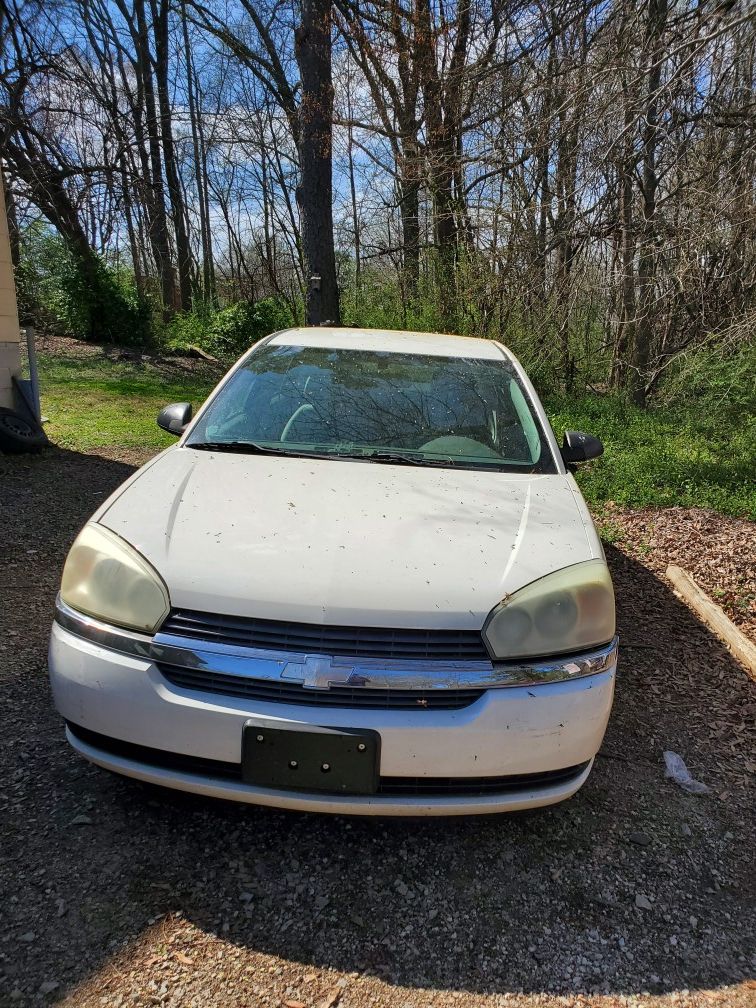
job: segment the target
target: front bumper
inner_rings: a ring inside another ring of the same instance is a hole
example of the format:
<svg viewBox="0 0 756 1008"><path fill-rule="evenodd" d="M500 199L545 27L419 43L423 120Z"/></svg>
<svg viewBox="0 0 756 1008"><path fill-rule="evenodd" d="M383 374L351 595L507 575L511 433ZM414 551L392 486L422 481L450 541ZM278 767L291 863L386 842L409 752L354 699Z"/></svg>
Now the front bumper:
<svg viewBox="0 0 756 1008"><path fill-rule="evenodd" d="M385 815L443 815L506 811L547 805L568 798L583 784L602 741L612 703L616 663L616 643L607 649L602 672L565 681L486 689L475 702L461 709L378 709L317 706L272 702L183 688L166 679L153 657L125 653L83 637L54 623L50 643L50 675L56 707L69 724L68 739L79 753L100 766L138 779L211 796L300 810ZM460 794L448 787L445 793L353 795L308 794L251 787L226 769L240 765L244 724L258 717L292 729L311 724L376 730L381 736L380 780L460 779ZM501 790L482 789L472 794L464 782L487 778L521 778L516 787L501 780ZM554 783L547 775L562 768L575 768L575 773ZM542 783L522 784L523 776L547 774ZM177 754L187 760L155 759L155 750L166 756Z"/></svg>

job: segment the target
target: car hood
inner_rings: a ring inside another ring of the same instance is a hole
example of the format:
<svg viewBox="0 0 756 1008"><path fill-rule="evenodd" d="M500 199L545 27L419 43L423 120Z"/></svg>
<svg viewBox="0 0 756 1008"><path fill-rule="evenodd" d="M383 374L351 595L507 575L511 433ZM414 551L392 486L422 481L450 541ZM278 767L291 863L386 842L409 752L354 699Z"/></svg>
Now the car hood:
<svg viewBox="0 0 756 1008"><path fill-rule="evenodd" d="M132 479L95 517L138 549L164 577L174 607L241 616L331 624L463 629L480 628L489 612L505 595L554 570L602 555L601 548L571 476L520 474L203 451L177 447L166 452Z"/></svg>

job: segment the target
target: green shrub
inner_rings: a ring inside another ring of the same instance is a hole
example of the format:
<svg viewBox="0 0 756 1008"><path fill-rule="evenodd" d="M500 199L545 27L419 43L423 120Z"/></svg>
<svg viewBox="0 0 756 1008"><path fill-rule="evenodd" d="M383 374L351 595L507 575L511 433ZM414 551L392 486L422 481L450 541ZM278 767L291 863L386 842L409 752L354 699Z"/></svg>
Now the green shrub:
<svg viewBox="0 0 756 1008"><path fill-rule="evenodd" d="M729 334L719 338L713 336L701 347L680 357L668 371L656 397L658 402L667 406L686 406L694 399L701 411L712 412L737 420L741 415L756 414L756 316L749 323L747 319Z"/></svg>
<svg viewBox="0 0 756 1008"><path fill-rule="evenodd" d="M243 353L259 340L273 332L291 327L295 322L290 308L282 299L269 296L254 303L238 302L230 305L216 312L210 320L209 331L210 342L219 356L236 357Z"/></svg>
<svg viewBox="0 0 756 1008"><path fill-rule="evenodd" d="M95 284L86 283L77 270L75 284L71 289L78 294L75 302L81 323L82 338L98 343L102 342L135 347L147 347L154 343L151 305L139 296L134 288L132 276L126 271L110 269L98 262Z"/></svg>
<svg viewBox="0 0 756 1008"><path fill-rule="evenodd" d="M64 240L44 225L37 223L27 228L22 237L20 261L16 276L19 298L19 308L22 319L32 319L36 325L54 332L92 342L113 343L130 346L147 346L153 339L150 306L137 294L130 271L110 267L94 256L89 261L89 276L85 277L81 263L72 253Z"/></svg>
<svg viewBox="0 0 756 1008"><path fill-rule="evenodd" d="M293 318L290 308L283 300L271 297L255 302L236 302L215 311L204 305L199 306L192 311L177 315L167 323L164 332L164 341L171 349L184 350L190 346L195 346L221 359L235 359L260 339L275 331L293 326Z"/></svg>
<svg viewBox="0 0 756 1008"><path fill-rule="evenodd" d="M381 271L363 269L360 286L356 288L353 277L344 270L340 280L347 280L341 291L341 312L343 324L367 328L428 332L443 331L443 324L437 306L424 290L420 290L415 298L403 298L399 284L394 274L385 275Z"/></svg>
<svg viewBox="0 0 756 1008"><path fill-rule="evenodd" d="M164 324L162 328L161 342L169 349L181 352L186 350L190 347L198 347L209 352L209 323L212 316L212 310L200 307L192 311L177 314Z"/></svg>
<svg viewBox="0 0 756 1008"><path fill-rule="evenodd" d="M23 232L20 248L20 261L15 274L19 314L22 322L33 321L39 327L62 333L71 328L70 321L71 308L66 292L70 285L74 269L72 256L62 239L38 223L34 223Z"/></svg>
<svg viewBox="0 0 756 1008"><path fill-rule="evenodd" d="M208 320L207 341L210 351L220 357L237 357L251 346L262 334L257 331L254 305L247 302L237 302L219 310Z"/></svg>

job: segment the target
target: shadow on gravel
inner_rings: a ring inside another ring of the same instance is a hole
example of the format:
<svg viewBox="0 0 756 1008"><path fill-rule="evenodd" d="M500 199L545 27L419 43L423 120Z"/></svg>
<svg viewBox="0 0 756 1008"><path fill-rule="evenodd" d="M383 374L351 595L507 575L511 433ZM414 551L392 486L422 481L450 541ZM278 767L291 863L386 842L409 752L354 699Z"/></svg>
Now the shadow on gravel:
<svg viewBox="0 0 756 1008"><path fill-rule="evenodd" d="M3 693L0 894L5 920L0 938L0 1002L16 989L17 1003L37 1003L41 983L60 983L56 996L97 975L121 948L139 942L157 916L178 912L203 931L239 947L311 967L364 972L404 986L483 992L629 992L716 987L748 977L753 898L747 887L752 873L744 730L754 714L746 677L723 648L650 570L615 547L606 547L616 586L623 646L615 712L592 777L577 797L562 806L536 814L478 819L410 821L327 818L257 809L164 792L106 774L82 762L68 750L48 696L45 653L51 609L65 552L78 528L132 467L97 457L53 450L36 459L0 460L0 485L7 514L0 546L0 677ZM664 778L662 750L681 752L695 777L712 786L711 796L688 795Z"/></svg>

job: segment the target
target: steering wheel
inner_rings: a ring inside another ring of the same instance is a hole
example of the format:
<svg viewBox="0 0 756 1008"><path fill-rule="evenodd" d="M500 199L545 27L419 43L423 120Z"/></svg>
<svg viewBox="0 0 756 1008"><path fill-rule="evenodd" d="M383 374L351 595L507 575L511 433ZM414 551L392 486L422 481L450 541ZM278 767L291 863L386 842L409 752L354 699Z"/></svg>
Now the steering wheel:
<svg viewBox="0 0 756 1008"><path fill-rule="evenodd" d="M302 403L293 413L285 424L280 437L280 441L283 442L287 441L292 428L295 423L300 416L307 412L314 411L314 406L310 403Z"/></svg>

